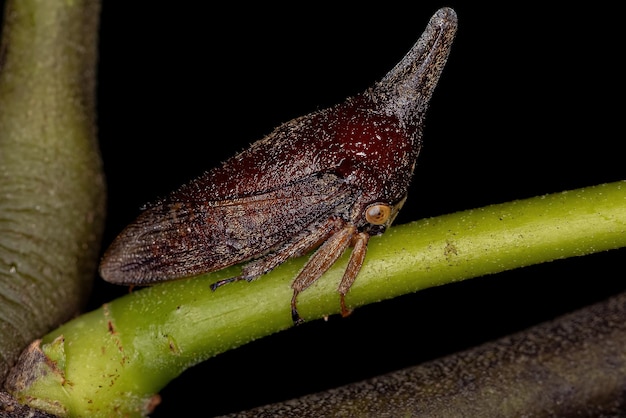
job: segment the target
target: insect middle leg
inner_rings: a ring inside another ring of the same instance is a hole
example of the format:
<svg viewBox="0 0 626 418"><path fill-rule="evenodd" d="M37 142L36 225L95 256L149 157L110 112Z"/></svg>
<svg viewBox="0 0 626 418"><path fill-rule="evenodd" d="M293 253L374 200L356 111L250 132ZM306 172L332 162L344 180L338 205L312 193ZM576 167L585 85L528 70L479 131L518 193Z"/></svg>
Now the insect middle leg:
<svg viewBox="0 0 626 418"><path fill-rule="evenodd" d="M352 242L355 236L360 236L357 232L356 226L346 224L343 228L331 236L311 257L305 265L292 284L294 292L291 304L292 318L295 325L303 322L297 310L297 296L317 280L334 264ZM344 298L345 294L354 280L362 262L362 257L359 264L359 257L355 257L353 252L348 267L351 273L346 272L340 286L340 291L342 303L342 313L346 312ZM346 287L345 292L341 293L342 286Z"/></svg>
<svg viewBox="0 0 626 418"><path fill-rule="evenodd" d="M277 250L268 254L261 258L251 261L244 266L240 275L215 282L209 287L213 290L226 284L242 280L253 281L276 267L284 262L288 259L300 256L305 254L325 241L338 230L340 230L345 222L337 218L330 218L314 229L293 240L287 242Z"/></svg>

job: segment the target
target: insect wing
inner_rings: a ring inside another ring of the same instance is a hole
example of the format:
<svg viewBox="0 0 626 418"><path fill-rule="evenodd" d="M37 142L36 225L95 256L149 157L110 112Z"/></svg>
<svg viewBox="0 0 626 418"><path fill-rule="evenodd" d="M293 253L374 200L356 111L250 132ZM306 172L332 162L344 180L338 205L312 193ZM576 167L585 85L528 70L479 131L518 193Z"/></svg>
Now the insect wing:
<svg viewBox="0 0 626 418"><path fill-rule="evenodd" d="M120 284L149 284L196 275L212 271L265 255L276 247L301 235L333 215L347 215L354 193L344 180L333 174L328 173L313 175L274 190L246 197L219 201L198 202L166 201L145 211L117 237L104 255L100 268L101 277L110 282Z"/></svg>

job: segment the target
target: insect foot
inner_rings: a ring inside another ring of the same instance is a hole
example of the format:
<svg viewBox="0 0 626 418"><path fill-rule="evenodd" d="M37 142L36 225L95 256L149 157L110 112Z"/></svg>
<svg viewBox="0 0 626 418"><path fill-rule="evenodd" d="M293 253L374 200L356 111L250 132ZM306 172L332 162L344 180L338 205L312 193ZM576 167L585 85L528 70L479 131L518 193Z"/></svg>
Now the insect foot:
<svg viewBox="0 0 626 418"><path fill-rule="evenodd" d="M180 187L164 199L150 206L119 234L104 254L99 272L106 281L124 285L149 285L165 281L195 276L244 262L242 277L215 282L212 289L243 279L250 281L260 277L288 259L316 250L292 284L291 316L295 324L302 322L297 307L297 296L323 275L349 246L354 246L348 266L338 288L342 315L350 313L344 299L356 279L365 258L369 236L382 234L392 222L405 199L422 142L423 123L429 102L448 57L457 26L457 16L451 8L442 8L433 15L420 38L401 61L381 80L365 91L339 104L284 123L243 151Z"/></svg>

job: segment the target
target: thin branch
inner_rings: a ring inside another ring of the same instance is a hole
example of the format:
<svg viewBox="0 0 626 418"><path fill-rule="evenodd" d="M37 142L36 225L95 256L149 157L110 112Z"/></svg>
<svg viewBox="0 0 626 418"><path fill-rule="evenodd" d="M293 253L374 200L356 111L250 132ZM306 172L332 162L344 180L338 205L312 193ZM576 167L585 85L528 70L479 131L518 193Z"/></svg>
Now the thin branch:
<svg viewBox="0 0 626 418"><path fill-rule="evenodd" d="M145 416L158 401L158 391L187 368L225 351L292 326L290 311L291 281L305 261L306 257L290 261L255 282L232 283L211 293L208 286L215 281L236 274L236 269L232 268L193 279L161 284L134 292L70 322L44 337L41 346L36 342L22 359L23 363L34 360L32 368L36 375L11 375L9 384L13 395L24 402L35 399L39 408L81 416L109 416L112 410L132 416ZM626 182L616 182L491 206L423 220L392 228L384 235L371 240L366 262L347 298L347 303L353 308L430 287L557 259L583 255L626 246ZM304 320L312 320L341 312L336 290L347 260L345 256L316 284L300 295L300 311Z"/></svg>

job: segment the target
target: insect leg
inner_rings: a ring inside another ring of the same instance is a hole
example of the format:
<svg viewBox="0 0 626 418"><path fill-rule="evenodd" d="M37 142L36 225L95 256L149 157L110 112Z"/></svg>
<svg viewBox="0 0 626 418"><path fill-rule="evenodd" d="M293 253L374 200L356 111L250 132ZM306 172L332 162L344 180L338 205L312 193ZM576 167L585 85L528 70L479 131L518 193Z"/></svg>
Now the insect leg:
<svg viewBox="0 0 626 418"><path fill-rule="evenodd" d="M291 303L292 317L294 323L298 324L302 322L297 310L296 304L298 294L307 288L332 266L350 244L356 232L356 227L352 225L347 225L329 238L311 257L305 265L292 284L292 288L294 292Z"/></svg>
<svg viewBox="0 0 626 418"><path fill-rule="evenodd" d="M306 253L316 247L322 242L326 241L330 236L342 227L343 221L337 218L330 218L311 232L307 230L303 236L291 241L289 241L277 250L263 257L248 263L244 266L240 275L215 282L209 287L213 290L226 284L242 280L252 281L264 274L270 271L288 259L300 256Z"/></svg>
<svg viewBox="0 0 626 418"><path fill-rule="evenodd" d="M211 284L210 287L211 290L214 291L219 287L220 287L226 284L242 280L245 278L241 276L236 276L229 278L220 280L216 282Z"/></svg>
<svg viewBox="0 0 626 418"><path fill-rule="evenodd" d="M341 312L343 317L347 316L352 312L345 306L345 297L355 280L361 268L367 251L367 246L370 236L368 233L362 232L354 236L352 241L353 249L349 260L348 265L337 290L340 295Z"/></svg>
<svg viewBox="0 0 626 418"><path fill-rule="evenodd" d="M244 266L241 276L250 281L270 271L288 259L297 257L305 254L311 250L317 247L337 231L341 229L344 223L341 219L335 218L330 218L312 231L308 231L300 238L288 242L281 248L267 256L251 262Z"/></svg>

